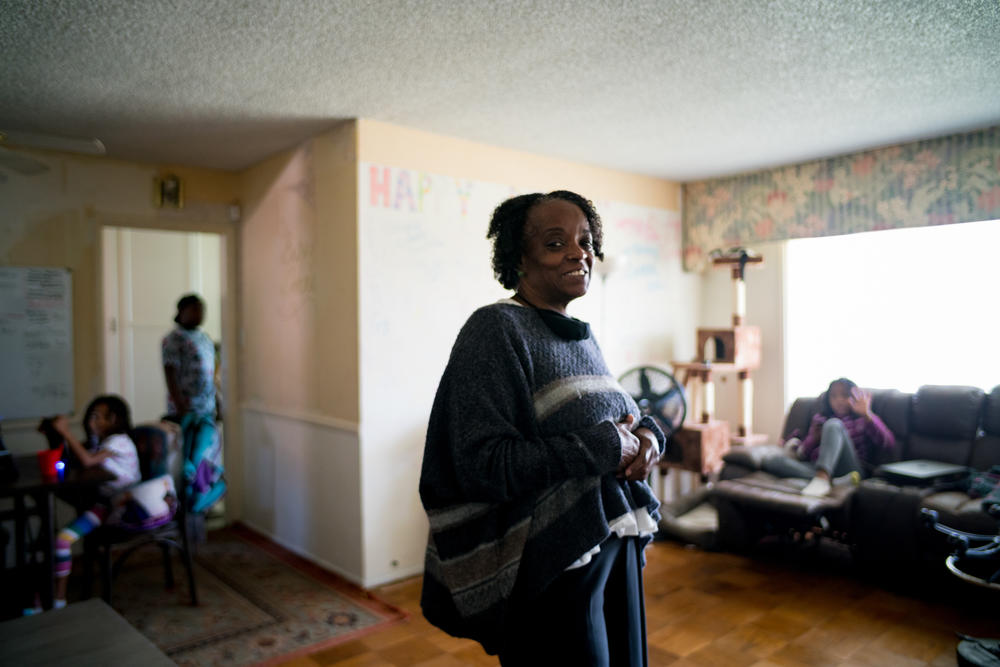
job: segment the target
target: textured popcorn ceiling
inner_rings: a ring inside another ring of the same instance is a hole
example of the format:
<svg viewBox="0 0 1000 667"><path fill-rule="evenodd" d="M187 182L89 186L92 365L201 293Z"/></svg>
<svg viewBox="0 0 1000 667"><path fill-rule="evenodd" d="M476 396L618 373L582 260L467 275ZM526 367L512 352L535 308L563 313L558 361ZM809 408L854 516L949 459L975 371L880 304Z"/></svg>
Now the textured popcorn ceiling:
<svg viewBox="0 0 1000 667"><path fill-rule="evenodd" d="M101 138L113 157L242 169L344 118L365 117L522 150L681 180L738 172L1000 123L1000 0L746 0L580 1L386 0L173 0L4 0L0 5L0 128Z"/></svg>

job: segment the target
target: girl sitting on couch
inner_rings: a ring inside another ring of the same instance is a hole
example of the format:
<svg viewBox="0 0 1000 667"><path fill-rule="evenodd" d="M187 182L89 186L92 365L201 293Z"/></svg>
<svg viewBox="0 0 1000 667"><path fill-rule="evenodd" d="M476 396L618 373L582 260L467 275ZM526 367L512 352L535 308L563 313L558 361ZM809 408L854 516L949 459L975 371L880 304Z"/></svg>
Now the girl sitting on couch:
<svg viewBox="0 0 1000 667"><path fill-rule="evenodd" d="M813 415L806 438L796 445L794 437L785 444L798 458L780 456L770 457L762 462L762 469L779 477L812 478L802 491L802 495L825 496L831 491L831 479L851 474L860 475L863 465L872 465L881 450L892 448L895 443L894 435L880 418L871 409L872 396L846 377L832 381L825 395L823 411Z"/></svg>

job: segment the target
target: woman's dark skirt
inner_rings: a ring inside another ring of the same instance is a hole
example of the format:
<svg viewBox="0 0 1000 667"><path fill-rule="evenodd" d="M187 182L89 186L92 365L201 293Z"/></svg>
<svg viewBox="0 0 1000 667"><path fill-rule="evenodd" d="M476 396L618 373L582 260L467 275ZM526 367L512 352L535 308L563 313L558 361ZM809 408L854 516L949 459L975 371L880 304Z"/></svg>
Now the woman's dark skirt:
<svg viewBox="0 0 1000 667"><path fill-rule="evenodd" d="M646 634L642 574L642 556L637 537L618 538L613 535L602 543L600 552L585 566L564 572L541 595L524 608L512 612L499 657L504 667L518 667L530 665L571 665L605 667L645 667L647 663Z"/></svg>

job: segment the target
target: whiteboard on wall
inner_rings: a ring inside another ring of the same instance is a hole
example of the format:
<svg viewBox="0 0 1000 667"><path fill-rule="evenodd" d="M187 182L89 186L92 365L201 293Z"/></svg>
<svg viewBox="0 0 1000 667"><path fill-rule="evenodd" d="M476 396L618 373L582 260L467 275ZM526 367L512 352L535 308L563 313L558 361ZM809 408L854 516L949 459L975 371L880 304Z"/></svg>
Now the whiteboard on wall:
<svg viewBox="0 0 1000 667"><path fill-rule="evenodd" d="M72 278L70 270L61 268L25 267L0 267L0 419L30 418L71 413L74 407L73 386L72 317Z"/></svg>

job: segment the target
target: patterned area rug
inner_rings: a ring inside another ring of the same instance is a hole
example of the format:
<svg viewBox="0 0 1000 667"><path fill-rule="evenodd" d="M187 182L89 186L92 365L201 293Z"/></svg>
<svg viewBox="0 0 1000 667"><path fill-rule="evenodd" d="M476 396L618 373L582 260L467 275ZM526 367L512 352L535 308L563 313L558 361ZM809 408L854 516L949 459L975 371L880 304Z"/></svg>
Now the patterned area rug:
<svg viewBox="0 0 1000 667"><path fill-rule="evenodd" d="M380 601L364 591L277 546L245 528L238 526L211 533L206 543L198 546L194 571L200 605L192 608L184 570L176 556L174 560L175 589L165 591L163 567L158 550L149 546L131 557L114 583L113 607L179 665L241 665L282 660L316 651L404 619L405 612Z"/></svg>

